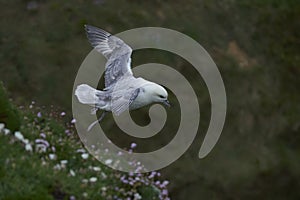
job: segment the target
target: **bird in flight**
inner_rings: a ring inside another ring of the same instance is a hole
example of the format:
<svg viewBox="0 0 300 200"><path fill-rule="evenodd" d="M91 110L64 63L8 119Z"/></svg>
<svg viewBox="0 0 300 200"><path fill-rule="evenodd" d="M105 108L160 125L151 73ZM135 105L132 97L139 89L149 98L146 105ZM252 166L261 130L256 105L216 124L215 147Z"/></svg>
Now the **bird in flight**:
<svg viewBox="0 0 300 200"><path fill-rule="evenodd" d="M105 66L105 76L104 74L105 88L102 90L98 90L86 84L82 84L76 87L75 93L80 103L89 105L94 107L92 110L92 114L96 114L97 110L103 110L103 112L99 118L88 127L88 131L96 124L101 121L108 112L111 112L116 115L119 115L127 109L133 110L155 103L161 103L169 107L168 94L166 90L160 85L142 78L138 78L134 77L131 68L131 59L132 49L123 41L119 38L103 30L93 26L85 25L85 29L87 34L87 37L92 46L107 59Z"/></svg>

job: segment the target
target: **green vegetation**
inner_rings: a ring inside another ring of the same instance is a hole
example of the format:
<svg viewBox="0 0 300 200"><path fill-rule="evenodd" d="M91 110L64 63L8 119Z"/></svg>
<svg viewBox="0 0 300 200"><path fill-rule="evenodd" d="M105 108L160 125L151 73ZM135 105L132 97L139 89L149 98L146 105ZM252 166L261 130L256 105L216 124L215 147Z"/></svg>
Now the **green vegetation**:
<svg viewBox="0 0 300 200"><path fill-rule="evenodd" d="M11 116L8 118L12 121L18 120L20 123L19 131L13 132L6 128L4 128L4 124L0 123L0 178L1 182L0 187L0 199L6 200L25 199L108 199L126 198L135 199L141 198L150 200L167 198L167 194L163 194L162 191L166 192L166 186L168 182L155 183L158 179L158 173L149 178L150 174L143 174L129 175L111 169L103 165L88 154L83 148L77 135L75 134L73 125L69 123L66 127L62 122L63 116L56 116L55 112L43 113L33 104L30 105L30 109L16 112L16 110L3 95L0 100L4 103L6 110L2 113ZM0 86L0 92L4 94L3 88ZM118 160L125 162L120 155ZM8 114L11 112L16 114L12 116Z"/></svg>
<svg viewBox="0 0 300 200"><path fill-rule="evenodd" d="M228 112L225 126L220 140L211 154L203 160L196 158L210 119L210 101L206 86L202 79L187 62L170 53L153 50L136 51L133 55L133 65L154 62L166 64L177 69L188 78L198 95L201 111L200 129L195 142L183 157L162 171L163 176L170 180L170 194L173 199L300 199L300 147L300 95L299 91L300 79L299 43L300 39L300 5L298 0L222 0L218 1L206 0L201 1L155 0L150 1L130 0L66 0L30 1L0 0L1 17L0 38L0 78L17 105L26 105L34 100L40 105L46 105L46 110L52 105L70 111L73 82L80 64L91 48L85 36L83 25L87 23L115 33L132 28L148 26L158 26L177 30L190 36L204 46L218 65L226 87L228 102ZM1 163L5 163L6 157L18 157L15 170L11 172L4 168L12 165L0 165L0 186L6 191L21 189L20 183L24 183L24 190L29 196L40 195L52 197L61 195L61 187L64 195L74 195L80 199L85 188L81 188L81 179L88 178L82 175L69 176L67 170L50 174L46 167L38 167L39 173L28 172L28 166L41 163L39 155L24 152L21 142L12 142L12 136L0 136ZM38 134L36 128L26 128L22 115L7 99L0 89L0 122L4 121L11 130L23 130L25 136L32 139ZM167 126L156 140L137 141L138 145L137 150L148 150L172 139L175 127ZM111 140L125 147L131 140L114 125L112 117L108 116L103 122L103 128L109 131ZM66 128L47 118L46 122L50 127L51 131L61 135ZM132 114L134 120L143 124L148 123L146 109ZM179 106L175 104L173 111L169 111L168 120L175 124L180 121L176 114ZM89 183L88 187L91 194L104 186L97 182L95 186ZM61 149L61 160L68 151L72 156L72 148L67 145ZM78 145L78 138L63 135L65 142L71 140ZM151 197L153 190L144 188L139 192ZM19 177L13 180L8 183L9 177ZM37 190L28 187L40 185ZM36 112L28 120L36 118ZM24 155L26 159L22 160L20 155ZM53 143L57 142L54 135ZM171 102L177 102L174 97ZM43 116L46 111L42 110Z"/></svg>

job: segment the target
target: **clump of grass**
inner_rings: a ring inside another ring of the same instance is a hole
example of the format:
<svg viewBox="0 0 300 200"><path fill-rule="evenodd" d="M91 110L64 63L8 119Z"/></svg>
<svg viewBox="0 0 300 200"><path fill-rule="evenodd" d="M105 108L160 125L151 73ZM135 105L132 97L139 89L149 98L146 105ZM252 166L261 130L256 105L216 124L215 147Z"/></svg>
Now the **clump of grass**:
<svg viewBox="0 0 300 200"><path fill-rule="evenodd" d="M12 105L9 100L7 96L4 88L2 82L0 82L0 121L5 123L9 129L10 128L12 130L17 130L20 126L20 120L18 111L15 106Z"/></svg>

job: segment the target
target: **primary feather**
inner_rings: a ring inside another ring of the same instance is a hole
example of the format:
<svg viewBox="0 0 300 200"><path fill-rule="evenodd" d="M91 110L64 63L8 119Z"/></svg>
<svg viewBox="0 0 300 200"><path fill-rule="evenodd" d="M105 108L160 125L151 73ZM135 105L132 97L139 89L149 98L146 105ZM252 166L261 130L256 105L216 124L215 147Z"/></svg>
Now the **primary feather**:
<svg viewBox="0 0 300 200"><path fill-rule="evenodd" d="M102 54L108 59L105 68L105 87L106 87L117 82L122 75L128 74L132 75L131 66L131 59L132 49L125 43L120 39L112 35L101 29L89 25L85 25L87 36L91 44L98 52Z"/></svg>

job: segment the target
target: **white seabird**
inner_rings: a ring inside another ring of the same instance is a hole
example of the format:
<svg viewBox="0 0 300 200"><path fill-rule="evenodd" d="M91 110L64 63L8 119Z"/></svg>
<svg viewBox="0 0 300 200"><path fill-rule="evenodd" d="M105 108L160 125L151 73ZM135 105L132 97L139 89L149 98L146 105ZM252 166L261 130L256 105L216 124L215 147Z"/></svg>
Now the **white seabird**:
<svg viewBox="0 0 300 200"><path fill-rule="evenodd" d="M132 49L127 44L117 37L101 29L89 25L85 25L85 29L90 43L95 49L106 57L107 61L105 67L105 73L104 77L105 81L105 88L102 90L97 90L86 84L82 84L76 87L75 93L80 103L94 106L93 113L95 114L97 110L104 110L100 118L89 126L88 130L90 130L94 125L102 120L107 112L111 112L116 115L119 115L127 109L134 110L153 103L162 103L165 105L170 106L168 99L168 92L160 85L142 78L134 78L131 68L131 59Z"/></svg>

